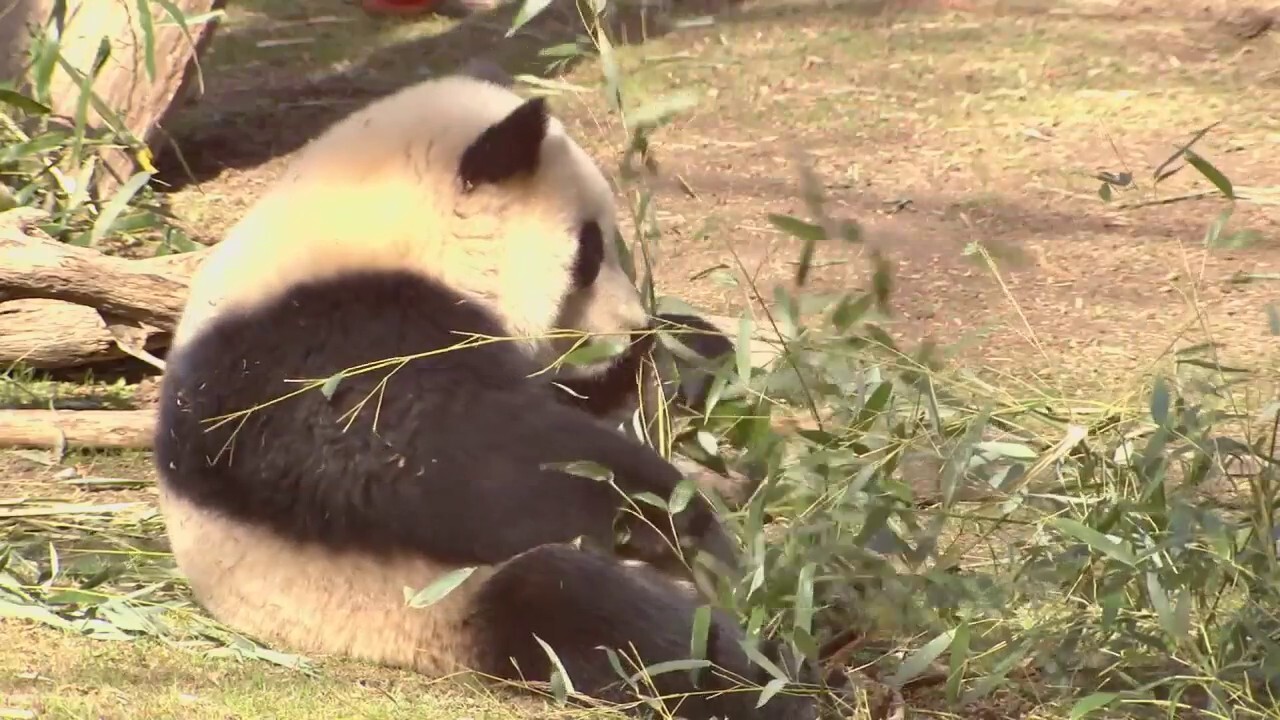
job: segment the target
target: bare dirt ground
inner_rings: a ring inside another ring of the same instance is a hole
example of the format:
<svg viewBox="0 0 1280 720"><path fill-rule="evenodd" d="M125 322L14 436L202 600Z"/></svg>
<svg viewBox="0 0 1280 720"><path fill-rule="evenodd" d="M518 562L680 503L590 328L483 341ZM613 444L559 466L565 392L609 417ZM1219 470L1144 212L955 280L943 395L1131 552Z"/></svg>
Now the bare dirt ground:
<svg viewBox="0 0 1280 720"><path fill-rule="evenodd" d="M696 90L700 104L658 135L661 289L713 312L737 314L745 296L708 269L744 267L764 289L791 276L799 245L766 222L768 212L804 214L790 153L805 151L825 183L832 212L865 224L867 244L823 249L814 289L839 289L864 281L866 245L880 248L898 263L893 333L910 341L926 336L962 346L967 361L1024 380L1040 377L1071 397L1133 379L1180 337L1185 345L1207 339L1199 322L1207 317L1229 354L1255 358L1274 349L1263 308L1274 296L1274 281L1232 284L1233 274L1275 272L1279 260L1280 72L1275 32L1241 40L1238 7L1209 3L1019 2L827 2L747 2L708 26L681 30L620 51L628 97L635 105L677 90ZM212 241L279 170L286 153L317 127L371 97L476 54L496 56L514 70L536 70L539 38L502 42L505 17L480 18L461 24L378 22L359 17L338 0L315 0L303 10L268 1L225 28L207 62L207 96L178 121L178 140L203 182L178 191L176 200L200 238ZM1199 128L1222 121L1196 148L1253 198L1239 203L1227 231L1251 231L1249 248L1204 252L1203 233L1226 203L1218 196L1123 210L1115 206L1213 189L1189 167L1152 192L1151 172ZM615 163L626 137L598 92L561 96L555 106L607 166ZM1131 172L1143 189L1121 192L1109 206L1097 196L1098 171ZM600 87L600 66L591 61L559 79L594 89ZM998 262L999 273L966 247L981 241ZM536 31L555 39L559 27L543 25Z"/></svg>
<svg viewBox="0 0 1280 720"><path fill-rule="evenodd" d="M713 313L736 314L745 306L745 290L725 280L740 266L764 289L790 278L800 245L768 224L768 213L805 215L790 154L803 151L824 181L831 213L864 224L866 244L823 247L814 276L816 289L839 290L865 282L869 246L897 261L891 333L909 343L933 336L1014 394L1031 384L1059 395L1116 400L1173 346L1216 340L1227 358L1275 367L1277 340L1269 333L1265 306L1277 299L1275 278L1232 283L1239 274L1280 276L1280 31L1240 29L1238 3L1011 0L868 1L749 0L715 20L618 49L628 104L636 108L676 90L694 91L699 104L657 135L660 289ZM176 210L196 239L214 242L283 166L289 152L331 120L375 96L479 54L497 58L511 71L543 74L535 49L570 39L555 22L535 22L536 36L503 40L510 12L465 21L369 19L344 0L247 0L233 5L204 65L206 92L167 128L196 176L192 183L172 154L162 160ZM49 678L59 687L57 716L131 717L327 716L326 704L358 704L363 717L414 717L422 685L395 674L359 669L357 695L315 697L314 683L270 689L282 676L245 666L188 670L186 655L161 648L145 653L153 674L176 677L164 696L112 687L111 673L147 664L127 648L108 649L7 622L0 629L18 650L0 651L0 667L23 669L0 688L9 697L45 694ZM1211 195L1173 203L1126 207L1213 189L1189 167L1152 191L1151 173L1198 129L1216 123L1196 149L1231 178L1241 195L1227 232L1248 231L1248 247L1204 251L1203 235L1227 202ZM587 60L555 79L588 89L559 95L552 104L604 166L614 167L627 139L621 123L605 109L599 63ZM56 470L1 452L5 498L48 493ZM1131 172L1142 190L1119 191L1109 205L1097 196L1097 172ZM1028 717L1015 697L964 710L966 717ZM150 477L146 456L132 457L87 473ZM994 255L997 271L966 249L979 242ZM395 699L376 710L361 694ZM442 717L475 710L446 704Z"/></svg>

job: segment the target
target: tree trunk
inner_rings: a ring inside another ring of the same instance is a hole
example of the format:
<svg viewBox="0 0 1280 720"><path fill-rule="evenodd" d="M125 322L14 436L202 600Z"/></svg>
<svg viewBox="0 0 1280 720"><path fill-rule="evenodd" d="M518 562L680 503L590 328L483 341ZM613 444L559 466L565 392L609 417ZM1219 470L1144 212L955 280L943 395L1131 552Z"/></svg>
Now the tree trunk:
<svg viewBox="0 0 1280 720"><path fill-rule="evenodd" d="M155 0L145 0L150 11L154 75L148 69L145 31L137 0L66 0L62 34L59 40L61 57L82 75L89 73L103 39L110 44L111 54L94 81L93 92L117 115L129 133L143 142L149 142L154 129L161 123L194 74L195 60L212 38L215 22L199 18L225 6L225 0L173 0L171 4L186 18L186 31L171 18L163 5ZM0 78L19 78L24 55L30 44L28 24L43 28L50 23L56 0L21 0L0 11L0 68L6 70ZM135 156L128 148L102 149L105 173L96 173L93 182L96 195L106 198L134 172ZM58 64L49 85L55 114L68 118L74 117L81 93L79 80ZM90 127L101 128L110 125L91 104L88 117Z"/></svg>
<svg viewBox="0 0 1280 720"><path fill-rule="evenodd" d="M92 250L62 244L42 236L34 225L44 217L39 211L23 208L0 214L0 368L19 362L40 369L63 369L133 355L157 367L163 366L151 353L166 347L185 301L190 275L207 254L202 251L137 260L110 257Z"/></svg>
<svg viewBox="0 0 1280 720"><path fill-rule="evenodd" d="M9 299L40 298L87 305L100 311L169 331L173 329L181 313L189 279L170 274L162 262L121 259L52 240L5 232L0 237L0 294Z"/></svg>
<svg viewBox="0 0 1280 720"><path fill-rule="evenodd" d="M42 299L23 299L0 303L0 367L8 367L17 362L36 369L59 369L118 359L130 355L137 357L141 351L149 354L164 347L168 341L168 334L147 326L108 321L95 308L56 300Z"/></svg>
<svg viewBox="0 0 1280 720"><path fill-rule="evenodd" d="M61 448L69 446L122 449L141 449L151 446L155 417L153 411L95 410L24 410L0 410L0 447L24 447Z"/></svg>

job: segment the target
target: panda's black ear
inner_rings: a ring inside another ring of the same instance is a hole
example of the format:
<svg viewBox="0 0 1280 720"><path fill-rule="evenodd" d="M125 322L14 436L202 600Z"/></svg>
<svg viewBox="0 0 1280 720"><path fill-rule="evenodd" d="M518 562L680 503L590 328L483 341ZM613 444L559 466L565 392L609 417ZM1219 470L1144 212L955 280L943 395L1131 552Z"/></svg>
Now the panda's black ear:
<svg viewBox="0 0 1280 720"><path fill-rule="evenodd" d="M468 190L485 183L499 183L517 176L534 172L539 165L541 145L546 134L549 118L545 98L537 97L525 102L500 121L489 127L463 152L458 171L463 187Z"/></svg>

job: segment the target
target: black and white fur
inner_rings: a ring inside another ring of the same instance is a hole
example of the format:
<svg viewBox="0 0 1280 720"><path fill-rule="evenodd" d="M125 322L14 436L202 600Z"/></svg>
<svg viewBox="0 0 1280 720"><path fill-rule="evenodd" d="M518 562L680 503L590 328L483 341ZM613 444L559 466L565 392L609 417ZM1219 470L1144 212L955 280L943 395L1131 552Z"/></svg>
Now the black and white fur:
<svg viewBox="0 0 1280 720"><path fill-rule="evenodd" d="M713 371L737 354L735 346L719 329L703 318L688 314L660 313L650 325L650 332L642 336L612 362L575 376L569 373L551 377L565 392L561 397L563 402L620 425L624 431L641 440L652 431L662 411L704 413L714 375ZM654 340L657 331L671 332L692 357L684 357L668 350ZM642 427L637 427L633 416L638 411Z"/></svg>
<svg viewBox="0 0 1280 720"><path fill-rule="evenodd" d="M342 120L303 149L287 171L211 253L195 275L163 380L156 445L161 507L175 558L198 600L215 618L242 632L301 651L352 656L440 676L466 669L506 679L548 680L552 666L535 636L553 648L578 690L603 699L628 699L601 645L648 664L687 658L697 599L657 574L634 571L611 553L622 496L610 484L545 465L584 460L609 468L621 490L668 497L683 477L663 458L584 411L565 405L539 371L573 341L544 339L554 327L625 335L651 324L609 241L615 231L613 197L603 175L538 99L526 101L503 87L462 75L412 85ZM758 691L737 691L682 698L676 711L687 718L814 718L818 707L811 696L780 694L757 710ZM744 632L729 617L714 610L707 657L725 672L761 687L770 679L738 646ZM675 519L676 529L731 564L737 554L709 504L697 495ZM423 356L392 368L346 377L326 392L301 385L366 363L439 351L468 335L523 338ZM722 673L671 672L652 678L663 696L736 688ZM468 565L479 569L438 603L417 609L406 606L404 590L425 587L445 573Z"/></svg>

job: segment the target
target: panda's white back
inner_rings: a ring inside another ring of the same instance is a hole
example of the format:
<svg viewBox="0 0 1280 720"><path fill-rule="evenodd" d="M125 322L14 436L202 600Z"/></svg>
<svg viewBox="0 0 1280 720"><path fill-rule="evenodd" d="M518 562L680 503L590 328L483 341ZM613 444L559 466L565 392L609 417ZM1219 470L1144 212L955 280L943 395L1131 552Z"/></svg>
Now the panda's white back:
<svg viewBox="0 0 1280 720"><path fill-rule="evenodd" d="M561 316L570 287L548 292L565 274L578 248L570 230L584 218L596 219L608 239L616 232L614 199L609 185L592 160L554 117L549 118L539 171L525 181L460 195L456 173L459 157L478 133L519 107L525 99L503 87L467 76L450 76L417 84L378 100L339 121L299 150L281 176L228 232L192 278L186 310L175 333L173 348L179 348L216 313L256 304L302 280L313 280L358 269L399 269L420 272L491 306L514 336L543 337L557 321L589 332L610 333L618 326L641 325L643 311L634 287L621 269L611 241L590 302L569 301L582 307L567 318ZM542 350L537 341L530 341L530 350Z"/></svg>

